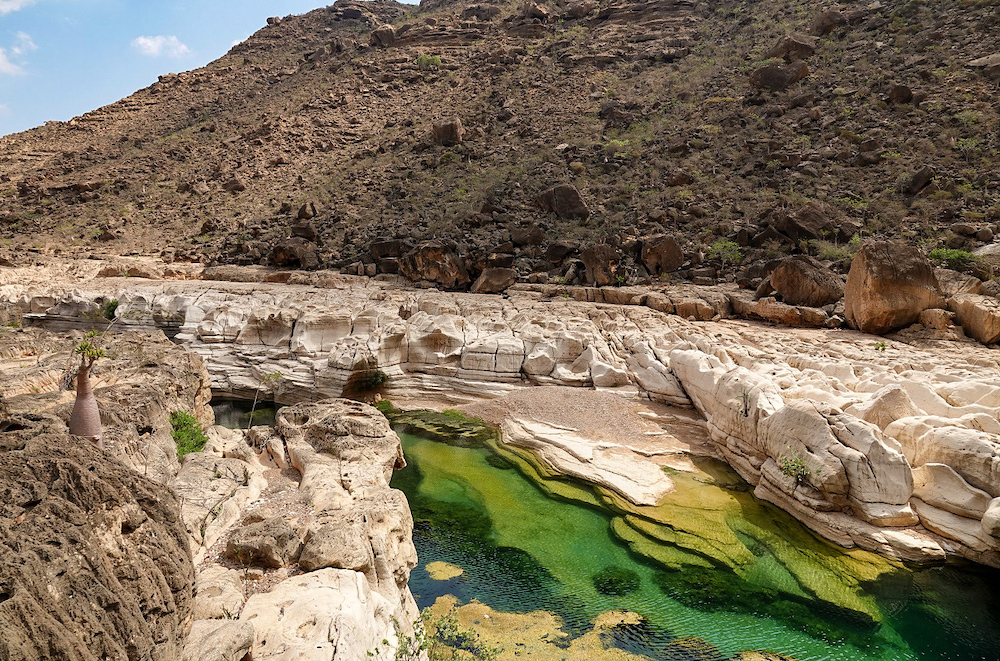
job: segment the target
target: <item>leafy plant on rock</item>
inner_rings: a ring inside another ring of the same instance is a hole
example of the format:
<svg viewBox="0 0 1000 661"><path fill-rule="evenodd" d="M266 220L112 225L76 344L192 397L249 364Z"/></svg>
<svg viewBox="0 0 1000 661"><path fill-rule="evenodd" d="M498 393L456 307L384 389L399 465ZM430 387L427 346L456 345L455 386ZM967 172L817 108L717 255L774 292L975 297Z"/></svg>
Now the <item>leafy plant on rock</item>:
<svg viewBox="0 0 1000 661"><path fill-rule="evenodd" d="M779 461L779 467L781 471L785 476L793 478L798 483L803 483L807 482L812 473L802 458L793 454L782 456Z"/></svg>
<svg viewBox="0 0 1000 661"><path fill-rule="evenodd" d="M201 451L204 447L208 440L201 426L192 414L179 410L170 413L171 434L177 448L178 458L182 458L189 453Z"/></svg>

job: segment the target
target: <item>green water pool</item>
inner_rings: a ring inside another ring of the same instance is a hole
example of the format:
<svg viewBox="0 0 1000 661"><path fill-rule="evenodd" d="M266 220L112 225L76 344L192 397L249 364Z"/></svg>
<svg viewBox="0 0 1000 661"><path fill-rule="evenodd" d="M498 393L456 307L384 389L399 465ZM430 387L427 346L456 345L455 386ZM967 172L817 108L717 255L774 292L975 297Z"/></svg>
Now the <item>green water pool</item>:
<svg viewBox="0 0 1000 661"><path fill-rule="evenodd" d="M497 610L510 612L553 611L572 635L583 633L600 612L621 608L641 614L649 624L610 636L607 643L655 659L725 659L742 650L767 650L805 661L1000 660L1000 572L960 563L917 570L821 542L785 513L753 499L738 479L708 480L707 474L725 474L725 466L704 466L708 472L695 478L677 477L687 510L660 508L658 523L615 507L614 499L581 485L534 472L531 463L484 447L461 447L400 433L409 467L394 474L393 485L406 493L415 519L414 540L421 563L411 574L410 587L422 608L442 595L453 595L463 602L476 599ZM669 642L678 637L696 637L711 643L718 655L678 652ZM449 580L432 580L424 568L432 560L459 565L465 573ZM705 506L704 544L684 540L699 528L695 503ZM594 581L609 568L627 579L619 583ZM683 510L684 526L670 526L670 517Z"/></svg>

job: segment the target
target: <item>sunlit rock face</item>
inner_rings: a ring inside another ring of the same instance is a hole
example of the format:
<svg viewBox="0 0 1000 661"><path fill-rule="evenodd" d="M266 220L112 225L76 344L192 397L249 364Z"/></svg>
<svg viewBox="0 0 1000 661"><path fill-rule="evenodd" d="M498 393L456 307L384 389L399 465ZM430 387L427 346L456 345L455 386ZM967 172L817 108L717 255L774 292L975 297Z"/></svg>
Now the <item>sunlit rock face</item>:
<svg viewBox="0 0 1000 661"><path fill-rule="evenodd" d="M932 561L954 553L988 564L1000 564L995 528L962 505L970 488L999 497L997 412L1000 407L997 358L977 343L948 341L945 334L914 346L840 329L789 329L725 319L738 296L719 289L690 287L645 293L632 288L576 289L566 298L553 289L512 288L502 297L406 289L367 279L316 275L309 285L194 281L150 282L119 279L81 280L75 289L6 286L0 294L28 313L26 323L79 320L101 300L117 297L123 326L171 325L177 340L204 359L216 390L250 398L262 391L282 404L339 395L361 376L381 370L389 377L381 392L394 400L428 397L457 403L496 396L529 386L555 385L602 389L624 396L696 408L706 419L718 453L754 486L757 495L786 509L822 535L845 546L859 546L898 558ZM956 475L929 501L915 493L913 471L927 464L946 464ZM281 373L276 385L262 385L271 373Z"/></svg>

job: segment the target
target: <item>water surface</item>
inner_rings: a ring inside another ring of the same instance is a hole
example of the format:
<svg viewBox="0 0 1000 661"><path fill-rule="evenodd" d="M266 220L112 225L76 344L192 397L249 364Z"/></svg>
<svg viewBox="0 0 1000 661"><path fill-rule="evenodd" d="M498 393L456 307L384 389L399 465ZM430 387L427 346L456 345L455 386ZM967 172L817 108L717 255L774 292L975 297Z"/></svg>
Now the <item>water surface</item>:
<svg viewBox="0 0 1000 661"><path fill-rule="evenodd" d="M737 478L726 478L722 485L702 476L706 508L729 497L726 537L737 536L748 558L711 558L711 546L682 540L664 544L676 531L621 510L614 516L607 497L582 485L533 473L529 462L515 461L517 469L488 448L458 447L401 433L409 467L395 474L392 485L405 491L415 518L414 538L421 564L411 575L410 587L422 608L446 593L466 602L475 598L497 610L512 612L549 611L561 616L566 630L575 636L587 630L598 613L623 608L645 616L648 626L609 637L608 643L659 659L705 659L719 656L680 652L669 641L693 636L711 643L726 658L742 650L763 649L789 655L801 661L1000 660L1000 573L963 563L916 570L820 541L786 513L752 498ZM611 592L626 590L633 574L639 585L628 594L607 594L597 589L594 579L610 568L627 578L621 585L611 581ZM462 566L464 574L446 581L433 581L423 567L435 560ZM747 518L733 521L732 502ZM732 554L730 547L719 542L720 555ZM843 568L872 575L849 576ZM669 519L675 508L660 513ZM694 480L684 488L698 488Z"/></svg>

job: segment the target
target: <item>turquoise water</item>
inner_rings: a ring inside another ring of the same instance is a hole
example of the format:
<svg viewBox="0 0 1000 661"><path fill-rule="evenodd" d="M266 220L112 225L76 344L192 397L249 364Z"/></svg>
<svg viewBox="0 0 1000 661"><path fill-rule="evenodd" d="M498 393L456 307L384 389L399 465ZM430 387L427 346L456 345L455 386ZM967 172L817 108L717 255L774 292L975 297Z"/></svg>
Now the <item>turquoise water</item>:
<svg viewBox="0 0 1000 661"><path fill-rule="evenodd" d="M892 565L839 603L815 598L761 542L741 537L757 558L748 575L740 577L707 556L694 564L656 563L634 552L611 531L624 522L605 509L547 495L538 485L546 480L536 475L530 480L484 448L462 448L401 433L409 467L395 474L392 485L405 491L415 518L414 540L421 561L409 584L421 607L428 606L439 596L450 594L465 602L476 599L497 610L513 612L550 611L562 617L565 630L574 635L587 630L597 613L621 608L642 614L649 625L614 632L605 643L657 659L725 659L742 650L762 649L788 655L800 661L909 660L1000 661L1000 572L959 564L915 570ZM759 519L763 510L777 528L787 531L788 544L802 544L803 526L775 508L755 504L746 514ZM637 579L637 588L627 594L607 594L597 589L594 577L611 566L627 579L610 587L619 593ZM463 575L443 582L431 579L424 568L431 561L444 561L463 567ZM718 654L687 652L670 641L689 637L704 639L718 650ZM835 564L842 549L813 539L808 553ZM843 607L846 602L871 604L866 613ZM831 578L825 589L836 589L836 578Z"/></svg>

